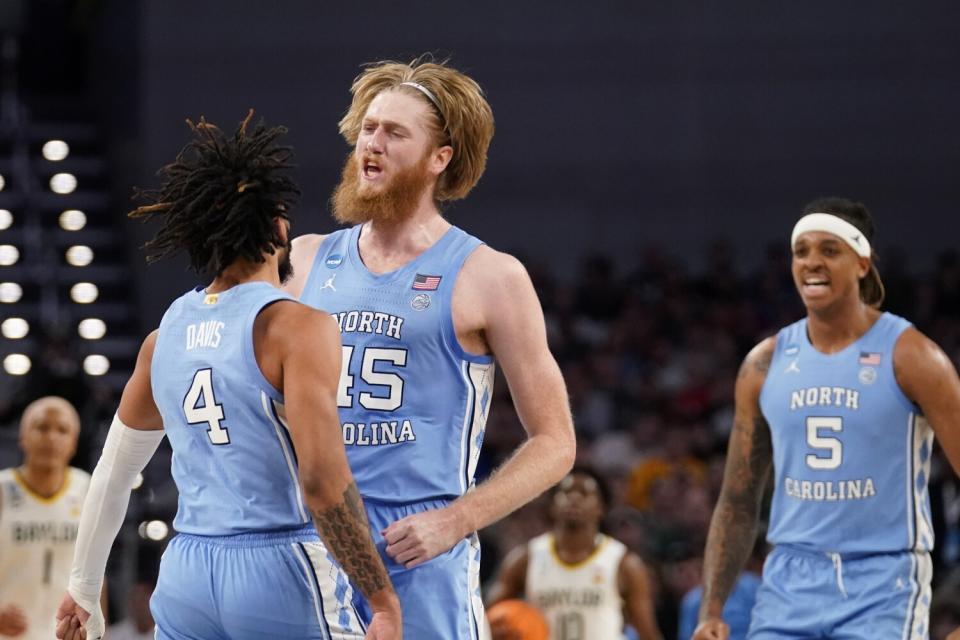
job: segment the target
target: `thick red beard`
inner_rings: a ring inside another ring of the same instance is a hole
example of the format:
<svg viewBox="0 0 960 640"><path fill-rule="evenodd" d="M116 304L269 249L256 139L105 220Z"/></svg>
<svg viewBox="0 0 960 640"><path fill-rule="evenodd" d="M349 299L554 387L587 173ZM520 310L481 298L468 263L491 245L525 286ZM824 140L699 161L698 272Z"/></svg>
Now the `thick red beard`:
<svg viewBox="0 0 960 640"><path fill-rule="evenodd" d="M379 193L361 193L360 170L356 153L351 153L345 162L341 179L332 196L331 201L334 218L340 223L349 224L360 224L370 221L390 222L403 219L414 212L431 180L432 176L427 172L426 167L429 156L425 156L421 162L411 167L399 171Z"/></svg>

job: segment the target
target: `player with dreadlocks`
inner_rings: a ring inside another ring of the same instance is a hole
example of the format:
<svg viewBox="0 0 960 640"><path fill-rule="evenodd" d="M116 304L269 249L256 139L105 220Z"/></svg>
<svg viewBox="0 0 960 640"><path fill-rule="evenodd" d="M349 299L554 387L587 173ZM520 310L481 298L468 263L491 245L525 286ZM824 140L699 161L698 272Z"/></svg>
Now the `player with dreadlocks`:
<svg viewBox="0 0 960 640"><path fill-rule="evenodd" d="M59 638L100 638L104 627L97 599L111 545L122 523L134 478L147 464L165 433L173 450L172 474L180 494L174 536L164 556L151 606L159 638L359 638L396 639L402 637L399 602L368 531L367 520L345 454L335 405L342 353L336 324L329 316L294 301L277 287L290 272L288 213L300 192L289 174L292 151L276 142L286 129L250 124L252 111L231 137L204 120L190 126L195 136L171 164L161 168L162 188L140 194L148 201L130 215L161 220L161 230L148 245L150 262L185 250L195 271L212 273L212 283L187 292L170 306L157 330L147 336L109 432L84 505L70 582L57 614ZM348 576L377 612L365 631L352 608L338 605L333 593L323 593L317 575L346 585Z"/></svg>

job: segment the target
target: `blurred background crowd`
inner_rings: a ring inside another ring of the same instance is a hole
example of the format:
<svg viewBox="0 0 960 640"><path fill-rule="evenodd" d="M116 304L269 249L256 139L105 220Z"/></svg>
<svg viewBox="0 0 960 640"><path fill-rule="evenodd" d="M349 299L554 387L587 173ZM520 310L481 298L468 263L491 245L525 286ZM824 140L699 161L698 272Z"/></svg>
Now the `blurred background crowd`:
<svg viewBox="0 0 960 640"><path fill-rule="evenodd" d="M960 261L956 201L960 44L954 33L960 8L944 0L912 8L893 1L826 8L630 6L611 1L573 11L546 2L466 9L425 1L429 24L392 2L365 3L363 8L303 2L169 2L105 0L0 1L0 389L0 468L18 465L17 425L24 406L41 395L63 395L79 409L83 425L75 466L92 470L139 343L174 296L199 283L176 263L146 269L138 249L149 232L124 219L132 185L150 186L152 174L187 138L182 118L205 116L228 127L255 105L271 124L287 124L298 155L305 199L293 222L299 232L333 229L325 204L347 150L334 127L348 101L348 84L363 62L436 51L476 77L488 93L498 124L487 175L471 198L450 211L451 221L522 259L531 273L546 314L549 339L569 388L578 434L578 459L601 472L615 490L604 527L644 558L653 573L660 627L672 638L682 597L699 582L706 531L720 485L733 408L733 382L744 355L756 342L803 315L790 275L787 233L806 201L829 194L863 200L876 216L887 309L913 321L960 365ZM142 616L177 505L165 444L136 490L109 569L111 617ZM960 615L960 483L938 455L930 487L937 539L932 629ZM548 527L542 498L484 532L483 578L488 581L505 553ZM497 385L478 476L488 474L524 436L502 379Z"/></svg>

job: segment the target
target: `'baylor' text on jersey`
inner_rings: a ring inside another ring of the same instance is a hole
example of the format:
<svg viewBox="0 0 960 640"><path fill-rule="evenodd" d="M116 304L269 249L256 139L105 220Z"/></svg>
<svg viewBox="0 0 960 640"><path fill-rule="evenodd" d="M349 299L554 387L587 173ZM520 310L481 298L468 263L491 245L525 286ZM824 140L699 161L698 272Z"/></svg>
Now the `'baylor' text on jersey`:
<svg viewBox="0 0 960 640"><path fill-rule="evenodd" d="M452 291L458 274L467 256L482 242L453 226L434 245L402 268L379 275L370 272L359 257L358 244L361 226L332 233L321 244L300 300L333 315L339 325L344 350L338 404L344 440L353 473L363 497L390 502L461 496L471 486L481 446L487 414L491 404L494 367L492 357L466 353L456 339L451 310Z"/></svg>
<svg viewBox="0 0 960 640"><path fill-rule="evenodd" d="M17 469L0 470L0 606L15 605L23 611L27 619L28 628L21 640L46 640L55 636L54 614L69 579L82 506L91 477L84 471L70 466L66 472L63 486L54 496L44 497L32 491Z"/></svg>
<svg viewBox="0 0 960 640"><path fill-rule="evenodd" d="M623 637L623 603L618 584L619 566L627 551L623 543L602 534L598 535L595 551L587 558L576 564L566 564L556 554L554 534L546 533L531 540L528 544L528 559L525 588L525 598L545 614L549 622L552 640L618 640Z"/></svg>
<svg viewBox="0 0 960 640"><path fill-rule="evenodd" d="M816 350L809 342L805 318L779 331L775 351L760 397L760 406L771 431L776 481L768 539L771 543L792 545L825 552L880 553L906 551L928 551L934 546L927 486L933 437L931 429L897 384L893 368L894 347L901 333L911 325L905 320L885 312L861 338L838 353L827 355Z"/></svg>

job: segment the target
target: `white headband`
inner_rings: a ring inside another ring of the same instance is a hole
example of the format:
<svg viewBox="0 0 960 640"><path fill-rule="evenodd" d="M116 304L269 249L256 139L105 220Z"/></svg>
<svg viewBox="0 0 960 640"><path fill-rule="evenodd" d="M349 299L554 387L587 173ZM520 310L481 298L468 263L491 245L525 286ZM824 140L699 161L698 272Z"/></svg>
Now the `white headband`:
<svg viewBox="0 0 960 640"><path fill-rule="evenodd" d="M421 84L411 81L401 82L400 86L409 86L421 92L428 98L438 111L443 117L443 112L437 99L431 91Z"/></svg>
<svg viewBox="0 0 960 640"><path fill-rule="evenodd" d="M863 232L852 224L835 215L826 213L812 213L803 217L796 223L791 236L791 247L793 247L801 234L813 231L820 231L830 233L837 236L847 244L861 257L870 258L872 254L870 243Z"/></svg>

